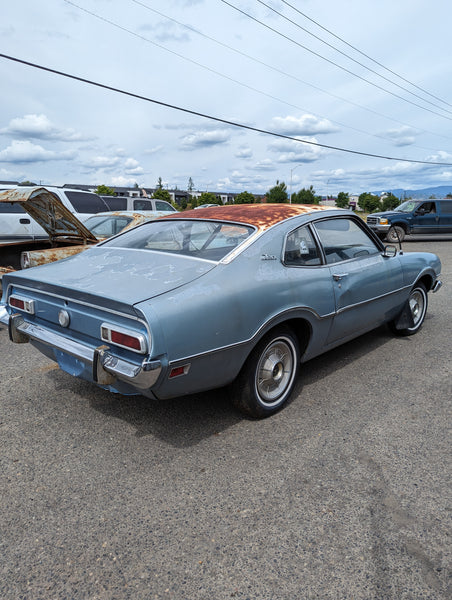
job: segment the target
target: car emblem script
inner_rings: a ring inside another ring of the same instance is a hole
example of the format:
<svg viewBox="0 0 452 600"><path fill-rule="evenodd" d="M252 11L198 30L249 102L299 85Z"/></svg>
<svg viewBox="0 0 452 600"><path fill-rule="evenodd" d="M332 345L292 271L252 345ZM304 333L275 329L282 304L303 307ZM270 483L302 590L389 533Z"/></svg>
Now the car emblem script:
<svg viewBox="0 0 452 600"><path fill-rule="evenodd" d="M58 314L58 318L59 322L62 327L68 327L68 326L70 322L70 316L68 312L66 310L62 309L63 310L60 310Z"/></svg>

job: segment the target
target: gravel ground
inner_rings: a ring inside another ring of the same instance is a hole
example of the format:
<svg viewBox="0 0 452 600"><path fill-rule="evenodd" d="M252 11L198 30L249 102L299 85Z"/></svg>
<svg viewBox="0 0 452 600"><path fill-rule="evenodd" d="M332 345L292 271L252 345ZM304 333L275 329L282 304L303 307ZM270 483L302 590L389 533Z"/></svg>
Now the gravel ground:
<svg viewBox="0 0 452 600"><path fill-rule="evenodd" d="M141 397L118 397L62 372L29 345L12 345L0 330L0 437L1 441L0 596L2 600L244 599L255 600L342 599L445 600L450 598L450 446L452 279L452 238L442 240L417 238L404 243L405 250L432 250L442 257L444 288L432 296L425 325L415 337L396 339L383 327L304 365L294 400L279 414L262 422L245 419L233 410L223 390L157 403Z"/></svg>

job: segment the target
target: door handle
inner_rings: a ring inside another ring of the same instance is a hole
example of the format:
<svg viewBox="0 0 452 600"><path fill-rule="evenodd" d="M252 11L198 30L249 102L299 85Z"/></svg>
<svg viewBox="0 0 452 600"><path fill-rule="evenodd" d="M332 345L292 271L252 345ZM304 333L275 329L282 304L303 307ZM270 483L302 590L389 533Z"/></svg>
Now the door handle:
<svg viewBox="0 0 452 600"><path fill-rule="evenodd" d="M24 218L20 218L20 223L23 224L30 224L30 219Z"/></svg>
<svg viewBox="0 0 452 600"><path fill-rule="evenodd" d="M340 281L349 274L345 273L341 273L343 274L333 274L333 279L336 281Z"/></svg>

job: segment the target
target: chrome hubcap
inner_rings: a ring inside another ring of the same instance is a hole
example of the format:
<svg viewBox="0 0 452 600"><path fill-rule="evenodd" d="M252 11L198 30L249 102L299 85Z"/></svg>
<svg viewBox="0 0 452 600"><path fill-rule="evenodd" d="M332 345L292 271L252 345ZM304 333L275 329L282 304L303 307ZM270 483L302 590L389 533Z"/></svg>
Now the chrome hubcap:
<svg viewBox="0 0 452 600"><path fill-rule="evenodd" d="M281 396L292 382L294 374L294 352L290 344L283 340L277 340L272 342L266 349L262 355L257 368L256 377L256 384L257 392L262 401L267 404L272 404L277 403Z"/></svg>
<svg viewBox="0 0 452 600"><path fill-rule="evenodd" d="M411 296L409 302L412 315L415 325L419 322L423 315L425 303L423 294L419 290L415 290Z"/></svg>

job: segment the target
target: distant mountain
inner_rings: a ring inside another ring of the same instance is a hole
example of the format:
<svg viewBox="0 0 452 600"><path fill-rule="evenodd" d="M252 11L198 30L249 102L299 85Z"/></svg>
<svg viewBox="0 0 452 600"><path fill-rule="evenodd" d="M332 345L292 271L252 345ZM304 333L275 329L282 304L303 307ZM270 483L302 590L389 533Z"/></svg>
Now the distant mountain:
<svg viewBox="0 0 452 600"><path fill-rule="evenodd" d="M431 196L435 196L437 198L444 198L448 194L452 194L452 184L445 186L446 185L415 190L401 189L395 189L376 191L370 193L377 195L386 192L392 192L396 196L400 198L427 199Z"/></svg>

